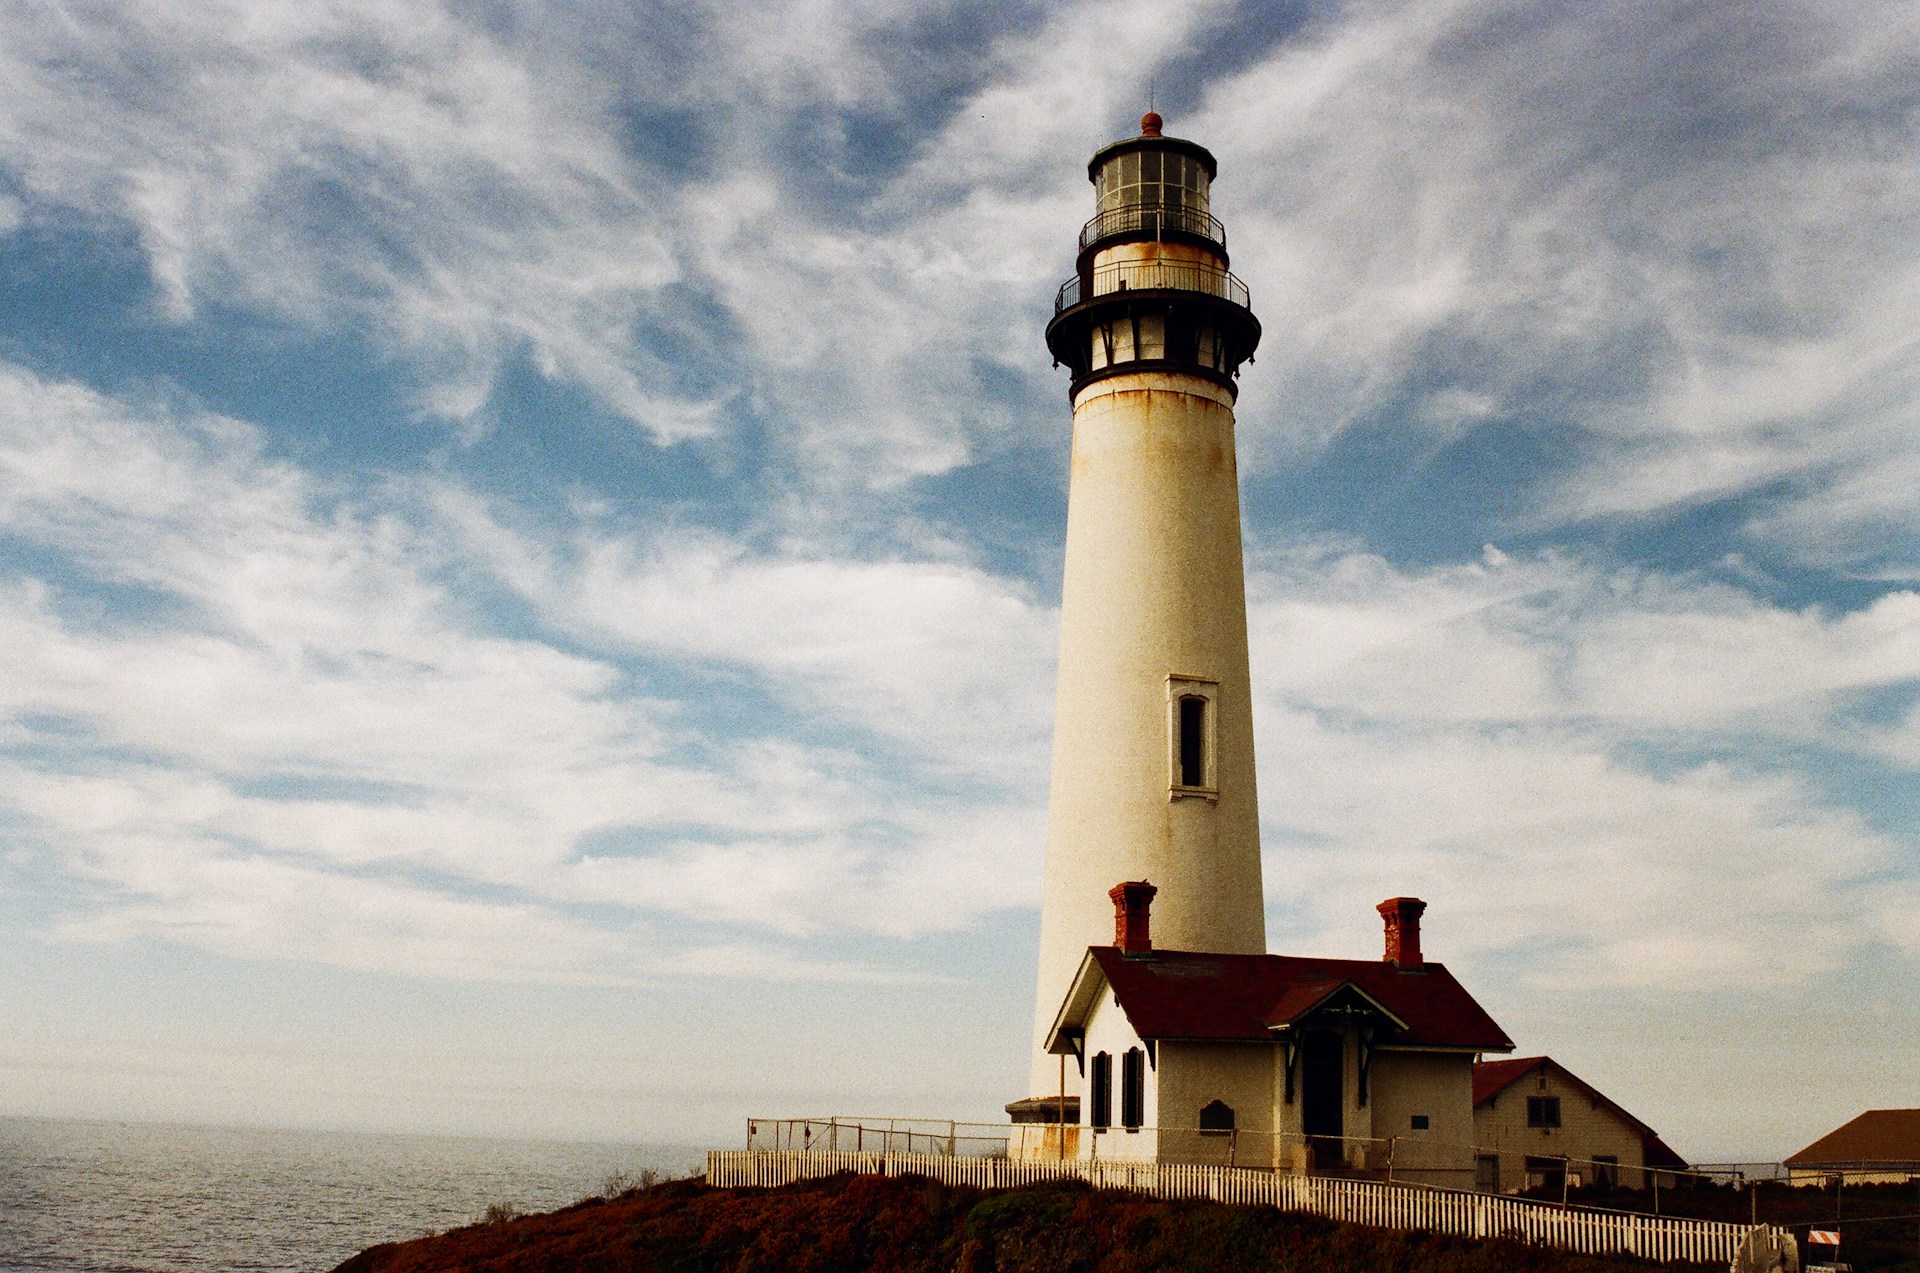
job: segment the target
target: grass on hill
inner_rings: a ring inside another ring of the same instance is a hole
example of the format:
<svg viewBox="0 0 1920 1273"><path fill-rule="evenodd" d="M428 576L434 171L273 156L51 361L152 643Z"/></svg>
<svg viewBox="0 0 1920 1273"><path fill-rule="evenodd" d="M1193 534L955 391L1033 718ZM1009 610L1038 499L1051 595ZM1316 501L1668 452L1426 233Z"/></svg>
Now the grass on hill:
<svg viewBox="0 0 1920 1273"><path fill-rule="evenodd" d="M1314 1273L1622 1273L1657 1269L1723 1273L1725 1265L1660 1265L1636 1259L1580 1256L1507 1241L1484 1242L1348 1225L1262 1207L1158 1199L1071 1182L992 1192L914 1178L844 1175L767 1190L721 1190L688 1180L586 1201L550 1214L479 1224L435 1237L371 1248L338 1267L333 1273L837 1273Z"/></svg>

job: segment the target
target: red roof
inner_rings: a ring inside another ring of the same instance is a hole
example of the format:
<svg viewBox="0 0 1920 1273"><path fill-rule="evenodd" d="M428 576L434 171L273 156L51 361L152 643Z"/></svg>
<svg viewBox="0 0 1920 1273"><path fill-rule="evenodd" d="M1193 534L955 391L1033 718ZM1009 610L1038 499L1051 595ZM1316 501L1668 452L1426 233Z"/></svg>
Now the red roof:
<svg viewBox="0 0 1920 1273"><path fill-rule="evenodd" d="M1920 1109L1883 1109L1866 1111L1785 1160L1788 1166L1853 1165L1880 1162L1909 1165L1920 1161Z"/></svg>
<svg viewBox="0 0 1920 1273"><path fill-rule="evenodd" d="M1357 993L1406 1025L1389 1040L1395 1045L1509 1051L1513 1042L1440 963L1405 970L1385 961L1161 951L1131 957L1109 945L1089 948L1132 1027L1144 1039L1273 1039L1273 1029L1296 1022L1332 998Z"/></svg>
<svg viewBox="0 0 1920 1273"><path fill-rule="evenodd" d="M1473 1066L1473 1103L1476 1108L1549 1059L1545 1055L1478 1062Z"/></svg>

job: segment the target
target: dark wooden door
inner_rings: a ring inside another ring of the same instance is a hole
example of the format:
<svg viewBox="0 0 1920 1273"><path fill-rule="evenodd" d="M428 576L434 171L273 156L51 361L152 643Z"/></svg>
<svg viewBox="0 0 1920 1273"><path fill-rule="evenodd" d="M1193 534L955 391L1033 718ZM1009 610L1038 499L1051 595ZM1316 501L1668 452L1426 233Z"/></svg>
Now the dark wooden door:
<svg viewBox="0 0 1920 1273"><path fill-rule="evenodd" d="M1340 1138L1344 1133L1344 1039L1339 1033L1320 1031L1307 1034L1302 1042L1302 1128L1308 1140L1312 1165L1324 1168L1338 1165L1342 1159Z"/></svg>

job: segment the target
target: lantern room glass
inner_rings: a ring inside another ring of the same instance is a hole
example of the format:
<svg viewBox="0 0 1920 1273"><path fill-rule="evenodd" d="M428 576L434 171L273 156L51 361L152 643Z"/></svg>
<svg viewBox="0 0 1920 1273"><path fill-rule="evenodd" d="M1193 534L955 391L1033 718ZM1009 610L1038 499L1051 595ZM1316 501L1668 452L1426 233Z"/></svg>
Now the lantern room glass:
<svg viewBox="0 0 1920 1273"><path fill-rule="evenodd" d="M1210 177L1199 159L1177 151L1143 147L1113 156L1101 167L1097 184L1097 211L1103 214L1126 208L1191 210L1205 216L1209 211Z"/></svg>

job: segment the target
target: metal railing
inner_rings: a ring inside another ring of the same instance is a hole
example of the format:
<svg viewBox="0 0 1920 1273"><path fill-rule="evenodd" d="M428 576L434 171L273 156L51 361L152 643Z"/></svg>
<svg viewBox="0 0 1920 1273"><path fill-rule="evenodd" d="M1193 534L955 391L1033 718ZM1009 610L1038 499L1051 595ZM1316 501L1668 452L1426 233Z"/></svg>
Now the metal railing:
<svg viewBox="0 0 1920 1273"><path fill-rule="evenodd" d="M1158 204L1127 204L1101 210L1084 225L1079 237L1079 245L1082 251L1103 238L1144 233L1157 236L1170 232L1193 234L1210 240L1224 248L1226 243L1225 229L1221 222L1206 212L1193 208L1175 207Z"/></svg>
<svg viewBox="0 0 1920 1273"><path fill-rule="evenodd" d="M1605 1181L1652 1189L1657 1203L1662 1180L1670 1190L1679 1179L1743 1185L1754 1175L1725 1165L1702 1167L1656 1167L1569 1155L1546 1155L1509 1145L1486 1145L1423 1134L1378 1137L1310 1135L1253 1128L1204 1128L1187 1125L1094 1128L1074 1122L985 1123L913 1117L836 1115L827 1117L751 1118L747 1124L746 1150L760 1152L923 1154L960 1158L1033 1157L1172 1161L1336 1175L1367 1173L1393 1181L1397 1175L1472 1177L1474 1156L1486 1154L1549 1160L1558 1165L1561 1192Z"/></svg>
<svg viewBox="0 0 1920 1273"><path fill-rule="evenodd" d="M748 1121L747 1149L761 1151L888 1153L930 1153L953 1157L1005 1156L1009 1150L1010 1124L987 1124L923 1118L842 1116L819 1118L753 1118Z"/></svg>
<svg viewBox="0 0 1920 1273"><path fill-rule="evenodd" d="M1222 268L1192 262L1148 260L1108 262L1093 269L1088 276L1076 275L1061 286L1056 298L1055 312L1059 313L1089 298L1135 290L1170 290L1196 292L1222 298L1242 307L1250 307L1250 294L1245 284L1236 276Z"/></svg>

